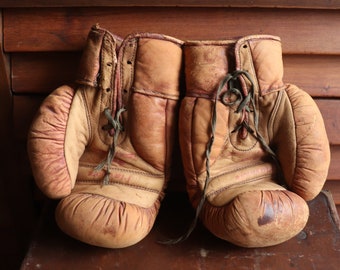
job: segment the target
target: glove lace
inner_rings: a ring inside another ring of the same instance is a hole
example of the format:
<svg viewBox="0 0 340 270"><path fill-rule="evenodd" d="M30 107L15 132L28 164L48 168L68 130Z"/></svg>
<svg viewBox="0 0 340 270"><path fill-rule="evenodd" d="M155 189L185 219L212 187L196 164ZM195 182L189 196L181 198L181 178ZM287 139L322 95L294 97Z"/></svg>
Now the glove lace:
<svg viewBox="0 0 340 270"><path fill-rule="evenodd" d="M120 116L122 112L126 111L126 109L124 108L119 109L116 113L115 117L113 119L111 111L108 107L104 111L105 116L108 120L108 124L103 127L103 129L108 131L113 129L114 130L113 141L111 145L109 146L109 150L107 156L108 157L104 160L97 166L95 168L96 171L103 169L106 164L107 167L103 181L103 185L107 185L109 182L110 171L111 163L114 157L116 152L116 148L118 137L120 133L124 129L123 126L120 121Z"/></svg>

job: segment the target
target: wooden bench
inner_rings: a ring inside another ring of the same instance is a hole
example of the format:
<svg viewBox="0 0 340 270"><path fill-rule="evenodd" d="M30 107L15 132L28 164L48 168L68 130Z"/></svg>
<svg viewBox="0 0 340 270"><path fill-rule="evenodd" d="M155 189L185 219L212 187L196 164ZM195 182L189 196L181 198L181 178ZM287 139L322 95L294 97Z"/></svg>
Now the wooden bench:
<svg viewBox="0 0 340 270"><path fill-rule="evenodd" d="M272 34L282 37L285 81L296 84L313 96L323 115L331 146L332 162L324 189L331 191L336 206L340 209L340 109L340 1L304 0L296 1L270 0L241 1L221 0L174 0L170 1L142 0L96 0L58 0L46 1L34 0L26 1L2 0L0 4L1 30L0 51L0 120L3 126L0 130L0 149L4 156L0 196L0 228L3 233L7 248L3 248L2 254L9 253L8 260L10 265L12 260L20 260L25 252L43 205L46 200L35 187L27 157L26 148L27 131L33 116L44 97L61 84L72 82L78 65L78 61L90 27L96 23L123 37L132 32L154 32L166 34L183 40L194 39L224 39L253 34ZM169 191L184 192L184 180L180 174L171 180Z"/></svg>
<svg viewBox="0 0 340 270"><path fill-rule="evenodd" d="M164 201L154 227L150 234L140 242L133 246L123 249L107 249L90 246L75 240L67 236L59 230L54 220L53 210L55 206L53 203L47 207L42 219L32 240L30 247L22 264L21 270L48 269L111 269L156 270L160 269L167 270L181 269L186 270L209 269L273 269L278 270L297 269L302 270L317 269L338 270L340 263L340 239L339 220L330 193L322 192L318 197L309 203L311 213L308 223L302 232L287 242L273 247L250 249L237 247L215 237L199 224L189 239L176 245L166 246L156 242L160 240L177 237L183 233L183 228L187 227L193 216L193 212L186 196L182 193L170 193Z"/></svg>

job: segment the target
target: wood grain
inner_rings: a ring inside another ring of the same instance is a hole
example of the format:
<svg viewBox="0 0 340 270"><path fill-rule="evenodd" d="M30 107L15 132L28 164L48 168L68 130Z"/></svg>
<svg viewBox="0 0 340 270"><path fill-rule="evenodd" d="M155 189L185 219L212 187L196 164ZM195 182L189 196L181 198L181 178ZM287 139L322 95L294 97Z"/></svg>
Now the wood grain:
<svg viewBox="0 0 340 270"><path fill-rule="evenodd" d="M74 81L77 73L81 52L55 52L53 53L16 53L12 55L12 91L16 94L45 94L49 93L56 88L60 86Z"/></svg>
<svg viewBox="0 0 340 270"><path fill-rule="evenodd" d="M322 55L306 55L284 55L283 62L284 60L284 81L287 83L291 83L295 84L307 92L314 97L333 97L340 98L340 55L334 55L330 56Z"/></svg>
<svg viewBox="0 0 340 270"><path fill-rule="evenodd" d="M16 53L12 54L12 88L13 92L18 94L41 93L48 93L60 85L73 81L75 78L81 52L52 52L50 53ZM340 77L337 71L340 71L340 56L314 55L284 55L284 82L295 84L307 92L314 97L340 97Z"/></svg>
<svg viewBox="0 0 340 270"><path fill-rule="evenodd" d="M340 160L340 146L338 145L336 146L331 146L331 162L327 178L328 180L332 180L339 181L339 187L340 185L340 166L339 168ZM339 190L339 196L340 194L340 188Z"/></svg>
<svg viewBox="0 0 340 270"><path fill-rule="evenodd" d="M329 141L331 145L340 145L340 135L339 137L340 131L340 100L338 99L317 99L315 100L322 114L324 120Z"/></svg>
<svg viewBox="0 0 340 270"><path fill-rule="evenodd" d="M340 1L309 0L298 0L300 1L292 0L252 0L254 1L241 0L237 1L233 0L142 0L144 1L136 0L95 0L97 1L89 0L51 0L47 1L43 0L1 0L1 7L65 7L84 6L88 7L99 6L193 6L216 7L227 7L231 6L242 7L273 7L296 8L311 8L326 9L324 8L335 9L340 8Z"/></svg>
<svg viewBox="0 0 340 270"><path fill-rule="evenodd" d="M116 8L85 8L23 9L4 9L4 47L6 52L25 51L50 51L59 50L63 51L80 50L84 45L87 34L92 25L97 23L118 35L125 36L132 32L156 32L174 36L181 39L224 39L252 34L273 34L281 37L283 41L283 52L293 54L340 54L340 14L339 10L287 9L241 8L231 8L163 7L144 7Z"/></svg>
<svg viewBox="0 0 340 270"><path fill-rule="evenodd" d="M23 142L26 141L29 128L33 120L34 116L43 100L44 96L25 95L23 96L13 96L13 112L12 129L13 135L12 135L15 140Z"/></svg>

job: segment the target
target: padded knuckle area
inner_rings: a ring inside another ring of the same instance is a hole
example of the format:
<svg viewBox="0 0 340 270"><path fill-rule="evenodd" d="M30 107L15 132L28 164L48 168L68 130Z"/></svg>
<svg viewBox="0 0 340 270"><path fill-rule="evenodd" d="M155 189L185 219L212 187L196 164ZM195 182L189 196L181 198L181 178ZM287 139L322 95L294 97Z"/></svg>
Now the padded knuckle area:
<svg viewBox="0 0 340 270"><path fill-rule="evenodd" d="M63 231L69 235L77 239L92 245L111 248L121 248L132 245L140 241L148 234L152 227L158 211L159 205L158 200L154 205L149 208L143 208L139 206L118 201L103 196L87 193L74 193L62 200L59 204L56 211L56 219L58 224Z"/></svg>
<svg viewBox="0 0 340 270"><path fill-rule="evenodd" d="M216 236L244 247L262 247L274 245L284 242L299 233L304 227L308 219L309 211L307 204L302 198L292 192L280 190L262 191L255 190L242 193L231 202L223 207L215 207L211 205L207 205L204 210L203 218L206 225Z"/></svg>

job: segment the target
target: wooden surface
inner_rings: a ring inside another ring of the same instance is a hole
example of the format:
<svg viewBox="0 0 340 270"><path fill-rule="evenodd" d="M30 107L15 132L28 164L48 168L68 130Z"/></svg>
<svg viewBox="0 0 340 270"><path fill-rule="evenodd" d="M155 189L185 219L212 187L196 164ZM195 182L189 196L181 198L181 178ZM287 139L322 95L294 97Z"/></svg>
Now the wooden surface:
<svg viewBox="0 0 340 270"><path fill-rule="evenodd" d="M182 233L191 220L193 212L186 197L181 194L168 194L161 208L156 224L150 234L138 244L127 248L114 250L95 247L87 245L70 238L61 232L56 226L53 215L53 207L48 209L32 242L28 252L22 264L22 270L45 269L142 269L152 270L157 269L167 270L180 269L186 270L209 269L237 269L258 270L273 269L278 270L297 269L301 270L318 269L337 270L340 264L340 242L339 219L334 208L334 204L328 193L321 193L317 198L309 203L310 213L309 221L303 231L295 237L285 243L272 247L249 249L237 247L215 237L199 224L189 239L176 245L168 246L158 244L157 241L178 236Z"/></svg>

